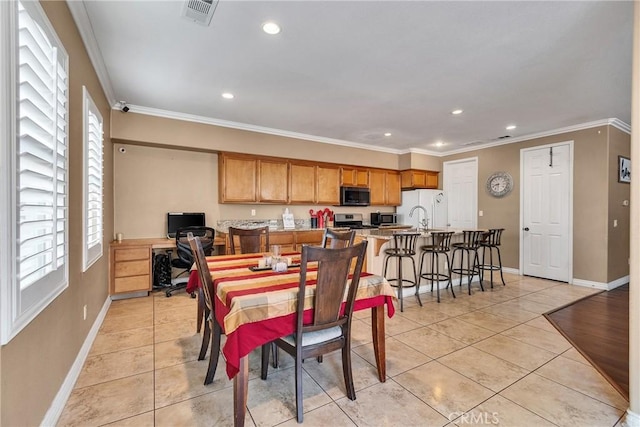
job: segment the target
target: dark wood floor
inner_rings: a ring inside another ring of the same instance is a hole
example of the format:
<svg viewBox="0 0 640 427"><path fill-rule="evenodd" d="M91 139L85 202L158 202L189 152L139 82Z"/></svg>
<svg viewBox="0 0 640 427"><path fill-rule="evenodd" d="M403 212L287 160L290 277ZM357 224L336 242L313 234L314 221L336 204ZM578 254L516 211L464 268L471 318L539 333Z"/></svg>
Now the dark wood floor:
<svg viewBox="0 0 640 427"><path fill-rule="evenodd" d="M628 399L629 395L629 285L624 285L611 291L599 293L545 314L546 318L573 344L576 349L592 363L596 369L604 375L610 383Z"/></svg>

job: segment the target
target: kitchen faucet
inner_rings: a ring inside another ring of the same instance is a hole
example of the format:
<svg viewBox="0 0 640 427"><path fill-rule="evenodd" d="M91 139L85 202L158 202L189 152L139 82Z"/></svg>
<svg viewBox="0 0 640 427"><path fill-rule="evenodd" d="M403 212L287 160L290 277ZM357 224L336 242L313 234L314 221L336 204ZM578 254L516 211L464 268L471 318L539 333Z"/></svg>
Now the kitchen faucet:
<svg viewBox="0 0 640 427"><path fill-rule="evenodd" d="M411 218L413 214L416 209L421 209L424 213L425 218L420 221L420 225L422 226L422 229L426 231L428 228L428 215L427 211L424 207L420 205L416 205L410 209L409 216Z"/></svg>

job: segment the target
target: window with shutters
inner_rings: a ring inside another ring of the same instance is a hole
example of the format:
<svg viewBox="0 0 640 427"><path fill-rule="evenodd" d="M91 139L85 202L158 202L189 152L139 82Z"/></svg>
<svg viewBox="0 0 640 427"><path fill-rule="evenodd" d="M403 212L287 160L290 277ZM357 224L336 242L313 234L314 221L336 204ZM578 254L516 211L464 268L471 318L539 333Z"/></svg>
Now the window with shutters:
<svg viewBox="0 0 640 427"><path fill-rule="evenodd" d="M85 86L83 86L83 114L84 164L84 180L83 245L83 271L87 270L92 264L102 256L103 251L103 118Z"/></svg>
<svg viewBox="0 0 640 427"><path fill-rule="evenodd" d="M20 331L68 286L68 56L39 3L40 2L0 2L0 28L2 32L0 78L0 112L1 128L6 141L0 152L0 168L3 184L0 193L0 293L0 335L2 344L6 343Z"/></svg>

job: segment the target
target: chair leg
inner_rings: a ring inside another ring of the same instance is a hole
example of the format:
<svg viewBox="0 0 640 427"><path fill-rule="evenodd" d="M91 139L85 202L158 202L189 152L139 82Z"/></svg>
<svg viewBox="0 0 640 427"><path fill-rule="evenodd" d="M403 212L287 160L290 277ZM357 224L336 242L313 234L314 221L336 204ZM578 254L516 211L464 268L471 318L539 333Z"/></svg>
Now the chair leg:
<svg viewBox="0 0 640 427"><path fill-rule="evenodd" d="M477 248L474 254L474 265L473 269L474 275L476 270L478 271L479 277L479 281L480 287L482 292L484 292L484 289L481 277L481 274L480 263Z"/></svg>
<svg viewBox="0 0 640 427"><path fill-rule="evenodd" d="M276 342L272 342L271 348L273 356L272 363L273 368L278 368L279 364L279 357L278 346L274 343Z"/></svg>
<svg viewBox="0 0 640 427"><path fill-rule="evenodd" d="M205 324L200 353L199 354L198 360L204 360L208 349L209 343L211 336L211 330L210 323L208 320ZM203 315L209 316L209 310L205 308Z"/></svg>
<svg viewBox="0 0 640 427"><path fill-rule="evenodd" d="M419 304L422 308L423 305L420 298L419 292L419 277L416 272L416 266L415 261L413 257L410 257L410 258L412 262L414 277L414 281L416 289L416 293L415 294L417 298Z"/></svg>
<svg viewBox="0 0 640 427"><path fill-rule="evenodd" d="M198 289L198 290L197 323L197 333L200 333L203 321L204 309L204 297L203 292L201 288Z"/></svg>
<svg viewBox="0 0 640 427"><path fill-rule="evenodd" d="M467 262L468 284L468 294L471 295L471 284L473 277L473 273L475 269L475 258L472 259L471 255L469 250L465 250L467 257Z"/></svg>
<svg viewBox="0 0 640 427"><path fill-rule="evenodd" d="M347 397L351 400L356 400L355 387L354 387L352 371L351 358L351 349L348 341L346 341L342 351L343 376L344 376L346 390L347 392Z"/></svg>
<svg viewBox="0 0 640 427"><path fill-rule="evenodd" d="M451 275L451 269L453 265L452 262L450 263L449 257L447 253L444 253L444 254L446 258L448 268L449 266L448 283L448 287L450 287L452 294L453 298L456 298L455 293L453 287Z"/></svg>
<svg viewBox="0 0 640 427"><path fill-rule="evenodd" d="M398 293L398 297L400 300L400 311L403 312L403 286L402 265L402 257L398 257L396 258L397 268L397 273Z"/></svg>
<svg viewBox="0 0 640 427"><path fill-rule="evenodd" d="M296 410L297 422L302 424L303 420L303 400L302 377L302 359L301 354L296 355L295 368L295 376Z"/></svg>
<svg viewBox="0 0 640 427"><path fill-rule="evenodd" d="M209 322L213 324L212 325L213 332L211 335L211 351L209 359L209 364L207 372L205 379L204 385L210 384L213 380L216 371L217 365L219 359L220 349L221 329L216 320L213 319Z"/></svg>
<svg viewBox="0 0 640 427"><path fill-rule="evenodd" d="M503 286L506 286L506 284L503 277L502 265L500 251L499 247L496 246L496 249L498 256L499 269L502 283L503 283Z"/></svg>
<svg viewBox="0 0 640 427"><path fill-rule="evenodd" d="M262 352L261 356L261 377L262 381L267 379L269 360L269 356L272 348L273 342L262 345L261 352Z"/></svg>

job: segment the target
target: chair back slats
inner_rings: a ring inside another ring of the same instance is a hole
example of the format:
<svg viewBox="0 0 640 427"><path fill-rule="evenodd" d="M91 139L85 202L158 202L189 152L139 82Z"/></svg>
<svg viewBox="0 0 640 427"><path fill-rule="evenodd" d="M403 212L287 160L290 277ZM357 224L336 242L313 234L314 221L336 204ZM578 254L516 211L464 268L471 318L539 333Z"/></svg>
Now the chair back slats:
<svg viewBox="0 0 640 427"><path fill-rule="evenodd" d="M432 242L432 246L437 250L443 252L447 252L450 250L451 242L451 238L454 233L452 230L448 232L431 232Z"/></svg>
<svg viewBox="0 0 640 427"><path fill-rule="evenodd" d="M230 245L230 249L233 254L237 253L236 242L236 237L239 244L240 253L245 254L250 253L269 252L269 229L266 225L265 227L250 229L244 229L232 227L228 227Z"/></svg>
<svg viewBox="0 0 640 427"><path fill-rule="evenodd" d="M346 323L352 312L366 251L367 240L357 245L344 248L333 249L314 246L306 246L302 247L301 268L297 313L297 331L308 332L337 326ZM304 300L307 295L306 279L308 263L317 262L317 276L313 298L314 302L313 321L308 325L303 325ZM345 297L347 291L347 297L344 313L340 313L342 303ZM350 267L354 259L356 259L355 267L349 279ZM302 333L297 333L297 339L301 339Z"/></svg>
<svg viewBox="0 0 640 427"><path fill-rule="evenodd" d="M497 229L490 229L491 235L489 240L491 245L494 246L500 246L501 242L501 237L502 233L504 230L504 228L501 228Z"/></svg>
<svg viewBox="0 0 640 427"><path fill-rule="evenodd" d="M352 246L354 241L355 235L355 230L345 231L336 231L326 228L324 233L322 241L321 246L325 248L330 248L334 249L347 247Z"/></svg>
<svg viewBox="0 0 640 427"><path fill-rule="evenodd" d="M476 249L481 241L481 238L484 232L480 230L463 230L463 237L462 246L471 249Z"/></svg>
<svg viewBox="0 0 640 427"><path fill-rule="evenodd" d="M211 275L207 264L204 251L199 237L194 237L192 233L188 233L188 241L195 258L195 262L202 288L207 309L213 314L213 287Z"/></svg>
<svg viewBox="0 0 640 427"><path fill-rule="evenodd" d="M397 232L393 234L394 247L399 255L415 255L416 251L416 246L418 237L420 237L420 233Z"/></svg>

